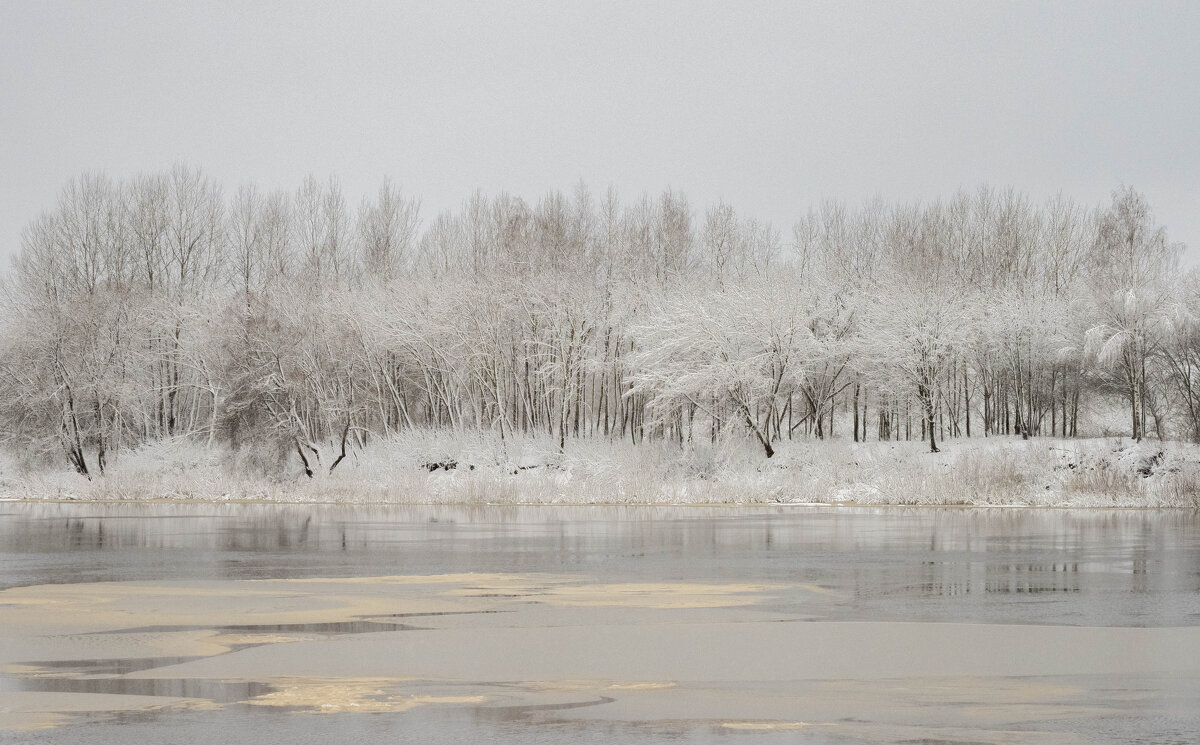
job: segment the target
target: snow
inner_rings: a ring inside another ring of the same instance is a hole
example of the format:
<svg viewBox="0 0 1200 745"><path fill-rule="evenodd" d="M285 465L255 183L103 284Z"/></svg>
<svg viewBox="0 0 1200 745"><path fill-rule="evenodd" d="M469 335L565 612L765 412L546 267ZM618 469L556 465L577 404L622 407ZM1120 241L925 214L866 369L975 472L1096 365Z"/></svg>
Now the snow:
<svg viewBox="0 0 1200 745"><path fill-rule="evenodd" d="M150 443L115 460L105 476L91 481L69 471L21 473L11 465L0 466L0 489L7 498L47 500L164 500L472 504L773 504L954 505L1062 507L1200 508L1200 445L1121 438L1064 439L1001 437L950 440L940 453L931 454L921 441L854 443L841 440L784 442L775 457L767 460L753 443L742 441L684 447L665 443L643 444L571 441L562 453L549 438L499 439L485 433L455 438L432 431L374 440L331 474L319 467L311 480L295 469L283 475L250 475L234 454L219 446L209 448L182 438Z"/></svg>

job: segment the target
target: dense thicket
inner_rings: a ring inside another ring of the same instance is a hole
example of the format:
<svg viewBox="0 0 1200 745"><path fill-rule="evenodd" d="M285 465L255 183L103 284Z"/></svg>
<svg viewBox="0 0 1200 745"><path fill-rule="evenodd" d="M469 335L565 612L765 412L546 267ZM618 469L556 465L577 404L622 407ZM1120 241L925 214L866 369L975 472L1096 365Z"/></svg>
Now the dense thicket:
<svg viewBox="0 0 1200 745"><path fill-rule="evenodd" d="M1077 435L1081 399L1121 400L1133 436L1200 436L1200 282L1178 272L1177 253L1137 192L1122 188L1100 209L1058 199L1039 205L1012 191L982 190L923 205L822 205L796 222L790 239L722 204L698 212L677 192L621 203L614 193L551 193L533 205L513 196L473 194L460 209L421 225L417 202L388 183L352 211L335 181L307 180L293 194L242 187L231 195L197 170L180 167L120 182L94 174L68 184L56 207L28 226L6 288L0 372L0 431L11 449L26 456L65 458L82 474L101 472L114 452L160 438L181 436L268 450L309 470L335 468L346 451L407 428L486 429L502 441L519 433L545 433L565 448L577 437L688 442L733 435L753 438L768 457L781 439L832 436L916 439L1007 434Z"/></svg>

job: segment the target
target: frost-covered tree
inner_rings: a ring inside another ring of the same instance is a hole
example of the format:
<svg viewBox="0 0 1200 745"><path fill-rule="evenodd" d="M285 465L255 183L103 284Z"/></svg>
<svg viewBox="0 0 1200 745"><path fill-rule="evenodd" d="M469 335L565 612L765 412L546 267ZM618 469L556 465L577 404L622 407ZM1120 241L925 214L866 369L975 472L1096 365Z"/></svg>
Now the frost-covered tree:
<svg viewBox="0 0 1200 745"><path fill-rule="evenodd" d="M933 289L927 288L923 291L880 296L864 308L863 334L860 340L860 355L869 375L885 385L887 380L897 380L905 383L919 406L931 452L938 452L935 433L935 420L940 407L947 399L946 374L955 360L965 349L967 324L963 323L966 311L964 304Z"/></svg>
<svg viewBox="0 0 1200 745"><path fill-rule="evenodd" d="M644 442L747 436L770 456L783 440L848 434L885 439L927 437L932 451L949 437L1080 433L1080 410L1121 400L1135 435L1197 430L1196 280L1176 281L1174 247L1138 193L1122 188L1102 211L1059 197L1039 206L1014 190L981 189L922 204L822 203L796 221L786 249L774 229L723 204L698 210L675 191L623 201L612 188L597 197L584 185L532 199L476 191L458 207L422 224L417 201L387 181L352 213L337 181L309 177L294 191L263 192L250 183L228 192L198 169L180 166L121 180L90 173L67 183L58 201L27 226L5 290L0 346L0 439L32 461L54 458L94 477L119 451L167 437L258 453L279 468L329 471L369 440L411 429L490 432L505 444L515 436L545 436L563 450L582 438Z"/></svg>
<svg viewBox="0 0 1200 745"><path fill-rule="evenodd" d="M775 454L770 423L804 371L799 368L812 343L812 335L792 283L759 280L706 295L687 293L666 300L631 331L635 345L629 359L634 368L630 393L649 395L652 407L659 412L674 412L685 404L704 412L716 424L733 421L743 424L763 448L768 459Z"/></svg>
<svg viewBox="0 0 1200 745"><path fill-rule="evenodd" d="M1087 332L1087 348L1094 353L1102 368L1116 373L1119 386L1130 408L1132 438L1140 441L1146 432L1147 416L1155 407L1152 364L1167 330L1167 304L1164 295L1168 274L1176 267L1179 248L1167 241L1165 230L1154 225L1151 210L1141 195L1128 187L1114 192L1112 205L1100 218L1091 259L1091 273L1097 321Z"/></svg>

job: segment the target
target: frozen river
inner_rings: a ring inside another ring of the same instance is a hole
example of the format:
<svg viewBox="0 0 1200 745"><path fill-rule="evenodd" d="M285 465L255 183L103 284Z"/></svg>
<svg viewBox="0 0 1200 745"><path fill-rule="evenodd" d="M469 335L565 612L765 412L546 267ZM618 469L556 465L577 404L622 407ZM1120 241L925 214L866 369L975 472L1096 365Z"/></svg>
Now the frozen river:
<svg viewBox="0 0 1200 745"><path fill-rule="evenodd" d="M0 520L0 740L53 743L230 741L300 745L336 742L614 742L1149 743L1195 742L1200 723L1200 515L1183 512L931 509L479 507L3 503Z"/></svg>

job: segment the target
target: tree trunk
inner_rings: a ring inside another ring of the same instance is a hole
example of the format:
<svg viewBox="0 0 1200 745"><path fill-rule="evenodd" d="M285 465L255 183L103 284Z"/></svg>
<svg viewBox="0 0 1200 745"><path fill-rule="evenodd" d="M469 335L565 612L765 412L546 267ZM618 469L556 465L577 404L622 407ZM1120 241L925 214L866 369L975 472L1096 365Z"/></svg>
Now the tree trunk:
<svg viewBox="0 0 1200 745"><path fill-rule="evenodd" d="M329 473L332 473L337 466L346 458L346 449L347 439L351 424L349 418L348 418L341 437L341 444L340 453L331 465L329 469Z"/></svg>
<svg viewBox="0 0 1200 745"><path fill-rule="evenodd" d="M937 453L939 450L936 445L935 432L935 417L936 413L934 403L932 386L928 384L921 384L918 391L922 406L924 410L923 428L927 431L930 447L930 453Z"/></svg>
<svg viewBox="0 0 1200 745"><path fill-rule="evenodd" d="M767 458L771 458L775 453L769 438L765 436L755 420L755 417L747 405L743 403L739 403L746 424L751 430L763 447Z"/></svg>
<svg viewBox="0 0 1200 745"><path fill-rule="evenodd" d="M296 450L301 460L306 477L312 478L313 474L309 462L305 456L298 438L295 441Z"/></svg>
<svg viewBox="0 0 1200 745"><path fill-rule="evenodd" d="M853 442L859 442L859 385L857 382L854 387L853 402Z"/></svg>

